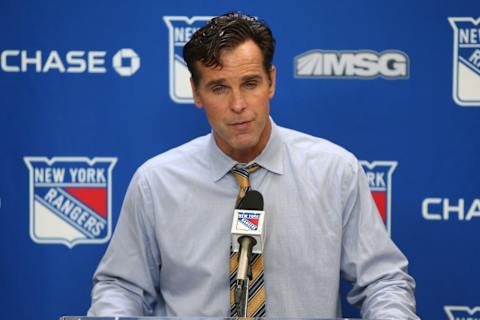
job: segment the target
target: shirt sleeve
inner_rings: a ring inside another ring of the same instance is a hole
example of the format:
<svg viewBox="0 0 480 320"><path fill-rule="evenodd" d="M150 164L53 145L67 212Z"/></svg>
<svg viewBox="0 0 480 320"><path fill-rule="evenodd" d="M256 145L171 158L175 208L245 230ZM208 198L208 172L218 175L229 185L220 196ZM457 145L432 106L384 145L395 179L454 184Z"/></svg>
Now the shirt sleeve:
<svg viewBox="0 0 480 320"><path fill-rule="evenodd" d="M356 165L346 169L343 179L343 199L344 203L343 222L343 236L341 266L342 277L354 284L347 297L348 302L361 308L362 317L366 319L417 319L414 294L415 281L407 272L408 263L407 259L395 245L388 234L371 195L367 179L358 161Z"/></svg>
<svg viewBox="0 0 480 320"><path fill-rule="evenodd" d="M147 181L137 172L133 178L127 191L116 229L108 248L93 277L92 303L88 312L89 316L144 316L152 315L156 306L159 287L160 254L153 227L154 225L152 196Z"/></svg>

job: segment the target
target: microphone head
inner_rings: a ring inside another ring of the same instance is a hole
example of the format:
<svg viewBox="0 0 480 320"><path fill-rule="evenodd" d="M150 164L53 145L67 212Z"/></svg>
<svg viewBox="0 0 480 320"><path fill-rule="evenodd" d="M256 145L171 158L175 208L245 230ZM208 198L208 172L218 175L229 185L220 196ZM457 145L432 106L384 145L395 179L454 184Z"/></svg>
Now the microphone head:
<svg viewBox="0 0 480 320"><path fill-rule="evenodd" d="M245 195L241 200L237 208L234 213L231 232L232 236L232 249L235 253L239 251L239 244L238 239L244 236L247 236L255 240L252 252L255 253L262 253L264 244L264 228L265 212L263 211L264 205L263 197L260 192L253 190L248 190Z"/></svg>
<svg viewBox="0 0 480 320"><path fill-rule="evenodd" d="M262 194L259 192L255 190L248 190L245 195L241 200L239 204L237 209L244 210L255 210L262 211L264 207L264 203Z"/></svg>

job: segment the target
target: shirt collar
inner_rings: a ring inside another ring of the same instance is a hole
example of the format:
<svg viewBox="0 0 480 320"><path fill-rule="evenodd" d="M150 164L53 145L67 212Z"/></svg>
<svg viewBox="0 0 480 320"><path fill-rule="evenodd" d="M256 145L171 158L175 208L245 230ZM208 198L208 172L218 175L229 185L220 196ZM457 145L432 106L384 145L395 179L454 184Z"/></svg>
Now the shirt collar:
<svg viewBox="0 0 480 320"><path fill-rule="evenodd" d="M270 118L272 129L268 142L264 149L251 163L257 162L262 167L276 174L283 174L283 145L279 129L272 119ZM207 152L210 157L210 165L213 181L217 181L230 171L230 170L237 162L228 156L218 147L212 133L210 137L207 148L208 148Z"/></svg>

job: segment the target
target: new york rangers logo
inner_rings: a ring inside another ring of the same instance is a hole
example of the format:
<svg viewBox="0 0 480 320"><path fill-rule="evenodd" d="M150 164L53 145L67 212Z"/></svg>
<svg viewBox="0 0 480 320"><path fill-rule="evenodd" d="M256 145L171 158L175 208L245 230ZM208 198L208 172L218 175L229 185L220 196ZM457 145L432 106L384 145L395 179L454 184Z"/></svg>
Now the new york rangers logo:
<svg viewBox="0 0 480 320"><path fill-rule="evenodd" d="M55 243L63 244L71 248L78 244L97 244L107 242L111 235L111 177L113 168L117 160L116 158L96 158L90 159L82 157L56 157L49 159L45 157L25 157L24 160L29 170L30 225L30 236L34 242L51 244Z"/></svg>
<svg viewBox="0 0 480 320"><path fill-rule="evenodd" d="M454 31L453 75L453 98L456 103L461 106L480 106L480 17L476 21L471 17L452 17L448 19Z"/></svg>
<svg viewBox="0 0 480 320"><path fill-rule="evenodd" d="M164 20L169 30L169 93L172 100L177 103L194 103L193 98L189 78L190 80L190 74L183 58L183 47L190 39L195 31L201 27L213 17L205 16L197 16L190 18L183 16L164 16Z"/></svg>
<svg viewBox="0 0 480 320"><path fill-rule="evenodd" d="M238 216L237 225L237 229L239 230L252 231L256 231L258 228L259 221L260 217L260 213L250 212L239 212Z"/></svg>
<svg viewBox="0 0 480 320"><path fill-rule="evenodd" d="M360 162L367 176L372 195L381 216L390 235L391 232L391 203L392 181L392 175L398 163L395 161L375 161L371 162L361 161Z"/></svg>
<svg viewBox="0 0 480 320"><path fill-rule="evenodd" d="M447 314L449 320L480 320L480 307L468 308L470 307L464 306L444 306L445 311Z"/></svg>

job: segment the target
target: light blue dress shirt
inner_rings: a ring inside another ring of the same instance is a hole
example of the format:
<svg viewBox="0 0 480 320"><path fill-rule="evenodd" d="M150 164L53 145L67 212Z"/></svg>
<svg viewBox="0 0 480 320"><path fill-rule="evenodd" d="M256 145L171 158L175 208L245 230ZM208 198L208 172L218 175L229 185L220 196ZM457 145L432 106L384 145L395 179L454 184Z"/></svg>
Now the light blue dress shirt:
<svg viewBox="0 0 480 320"><path fill-rule="evenodd" d="M303 317L332 318L340 316L339 299L339 281L341 276L354 283L348 302L361 306L362 317L374 319L418 319L415 314L414 281L407 273L408 261L390 239L380 218L370 192L366 177L356 158L344 149L325 140L277 126L272 122L272 132L267 146L255 160L262 168L250 176L252 188L263 193L266 214L265 267L266 308L268 317ZM229 171L236 163L218 148L211 133L157 156L143 164L135 174L128 189L117 226L109 246L95 273L90 315L229 316L229 277L230 231L238 184Z"/></svg>

